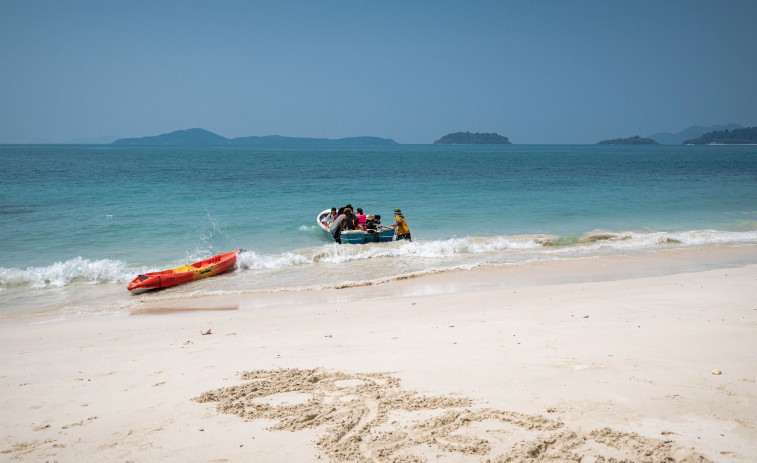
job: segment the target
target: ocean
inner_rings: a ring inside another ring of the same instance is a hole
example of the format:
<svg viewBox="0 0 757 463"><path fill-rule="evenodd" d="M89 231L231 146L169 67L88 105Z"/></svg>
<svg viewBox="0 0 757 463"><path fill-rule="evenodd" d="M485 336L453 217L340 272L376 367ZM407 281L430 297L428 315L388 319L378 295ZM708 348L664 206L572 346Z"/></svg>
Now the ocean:
<svg viewBox="0 0 757 463"><path fill-rule="evenodd" d="M405 145L374 147L147 147L103 145L0 145L0 317L125 312L143 301L221 294L314 290L377 282L438 271L493 265L520 265L526 262L652 252L680 248L757 243L757 146ZM381 218L384 224L393 222L392 210L402 208L414 241L361 245L336 245L314 224L319 211L349 203ZM239 248L244 249L234 270L219 276L143 295L131 295L125 287L139 273L168 269Z"/></svg>

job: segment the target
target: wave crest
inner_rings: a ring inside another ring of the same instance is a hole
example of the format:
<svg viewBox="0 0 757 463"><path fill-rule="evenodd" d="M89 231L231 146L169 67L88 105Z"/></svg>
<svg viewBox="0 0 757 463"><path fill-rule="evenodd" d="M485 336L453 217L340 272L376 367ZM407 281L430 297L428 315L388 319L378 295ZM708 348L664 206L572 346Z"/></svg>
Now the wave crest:
<svg viewBox="0 0 757 463"><path fill-rule="evenodd" d="M61 287L74 283L127 283L137 274L129 270L126 263L118 260L90 260L81 257L77 257L63 262L58 262L46 267L31 267L26 269L0 268L0 287L4 288L25 286L34 288Z"/></svg>
<svg viewBox="0 0 757 463"><path fill-rule="evenodd" d="M238 255L237 266L242 269L279 269L292 266L312 263L312 259L300 254L289 252L273 255L265 255L259 254L253 251L244 251Z"/></svg>
<svg viewBox="0 0 757 463"><path fill-rule="evenodd" d="M678 232L627 232L619 233L596 231L583 234L503 236L489 237L457 237L446 239L409 242L405 241L364 245L338 245L334 243L286 252L267 254L254 251L243 251L238 257L237 270L277 271L289 268L339 264L356 261L378 259L401 259L406 265L410 263L415 272L445 268L449 265L468 268L487 263L508 262L559 257L565 258L613 253L640 252L668 247L688 247L727 244L757 244L757 231L735 231L695 230ZM184 260L146 266L135 266L122 261L109 259L95 260L77 257L72 259L43 267L31 267L26 269L0 268L0 291L16 287L39 288L63 287L74 284L125 284L139 274L183 265ZM212 251L199 249L187 254L186 263L207 258ZM286 280L286 275L282 274L278 278Z"/></svg>

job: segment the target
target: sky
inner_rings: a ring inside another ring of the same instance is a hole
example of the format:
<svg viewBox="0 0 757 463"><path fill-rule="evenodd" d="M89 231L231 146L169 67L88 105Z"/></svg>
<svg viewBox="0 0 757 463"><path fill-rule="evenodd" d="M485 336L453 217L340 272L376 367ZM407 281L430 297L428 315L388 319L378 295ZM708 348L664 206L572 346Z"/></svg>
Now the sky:
<svg viewBox="0 0 757 463"><path fill-rule="evenodd" d="M538 1L396 1L392 0L310 1L150 1L0 0L0 143L110 142L118 138L146 136L199 127L229 138L270 135L331 138L377 136L415 144L431 143L449 132L495 132L518 144L583 144L605 139L681 131L692 125L757 124L757 1Z"/></svg>

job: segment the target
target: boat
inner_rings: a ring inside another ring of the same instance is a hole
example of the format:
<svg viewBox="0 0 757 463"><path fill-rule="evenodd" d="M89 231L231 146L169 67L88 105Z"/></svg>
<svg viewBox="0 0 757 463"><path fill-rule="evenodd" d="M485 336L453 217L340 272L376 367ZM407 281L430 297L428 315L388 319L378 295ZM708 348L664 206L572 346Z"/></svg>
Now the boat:
<svg viewBox="0 0 757 463"><path fill-rule="evenodd" d="M380 215L369 215L365 230L345 230L341 232L340 238L342 244L361 244L381 242L390 242L394 240L395 232L393 228L380 226ZM329 229L329 226L324 223L325 218L330 214L331 210L327 209L317 215L316 221L317 225L332 241L334 238Z"/></svg>
<svg viewBox="0 0 757 463"><path fill-rule="evenodd" d="M227 270L235 265L237 256L242 250L237 250L230 252L216 255L210 258L180 267L163 271L140 274L128 285L127 289L134 294L144 292L149 290L169 287L212 276L217 275Z"/></svg>

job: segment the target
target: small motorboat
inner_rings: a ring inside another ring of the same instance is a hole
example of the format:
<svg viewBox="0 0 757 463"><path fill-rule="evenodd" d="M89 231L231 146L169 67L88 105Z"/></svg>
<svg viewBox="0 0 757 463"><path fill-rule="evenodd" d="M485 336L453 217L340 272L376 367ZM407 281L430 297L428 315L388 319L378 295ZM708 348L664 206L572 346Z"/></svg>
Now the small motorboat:
<svg viewBox="0 0 757 463"><path fill-rule="evenodd" d="M140 274L128 285L127 289L135 294L144 292L149 290L169 287L212 276L222 273L235 265L238 253L242 250L236 250L231 252L220 254L204 260L180 267L163 271Z"/></svg>
<svg viewBox="0 0 757 463"><path fill-rule="evenodd" d="M393 228L380 226L380 215L368 215L365 230L345 230L341 232L340 238L342 244L362 244L380 242L390 242L394 240L395 231ZM329 224L325 224L325 218L330 214L331 210L327 209L318 214L316 221L318 226L329 238L334 239L329 229Z"/></svg>

